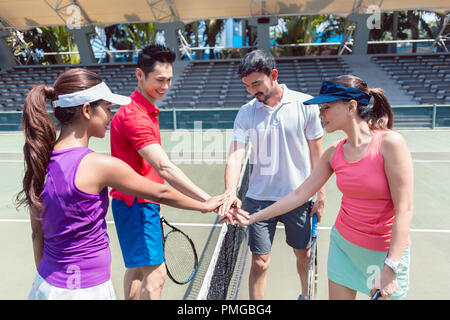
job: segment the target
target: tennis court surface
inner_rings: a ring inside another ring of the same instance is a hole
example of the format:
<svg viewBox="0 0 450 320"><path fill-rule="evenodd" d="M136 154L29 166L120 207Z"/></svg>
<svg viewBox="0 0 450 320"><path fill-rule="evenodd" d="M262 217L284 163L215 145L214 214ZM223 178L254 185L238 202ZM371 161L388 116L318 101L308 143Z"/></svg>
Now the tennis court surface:
<svg viewBox="0 0 450 320"><path fill-rule="evenodd" d="M450 200L450 130L400 130L406 140L414 160L415 189L414 200L414 216L411 228L411 265L409 299L450 299L450 283L448 273L450 269ZM20 188L23 171L23 137L21 133L1 133L0 139L0 250L2 257L0 267L0 299L26 299L36 272L34 264L31 241L31 230L27 214L24 210L16 211L13 200ZM229 131L210 131L196 132L184 130L180 131L166 131L162 133L163 147L175 163L197 184L212 195L221 194L224 188L223 181L226 153L231 137ZM184 211L163 206L162 212L166 219L190 235L194 242L200 258L200 268L198 276L189 284L181 286L167 280L163 293L162 299L196 299L221 231L215 215ZM294 254L284 241L284 231L281 224L275 236L270 268L268 272L266 299L296 299L301 290L295 265ZM328 290L326 268L330 229L336 217L340 203L340 194L332 177L327 185L327 197L324 217L319 225L318 240L318 260L319 280L317 299L328 299ZM112 279L118 300L123 298L122 280L124 268L111 211L107 216L112 256ZM232 288L240 279L240 287L234 291L237 299L248 299L248 275L250 263L249 252L244 258L236 257L237 265L244 270L233 276ZM109 135L104 140L92 139L90 148L97 152L109 153ZM343 137L343 133L325 134L324 147ZM367 300L366 296L359 294L358 299Z"/></svg>

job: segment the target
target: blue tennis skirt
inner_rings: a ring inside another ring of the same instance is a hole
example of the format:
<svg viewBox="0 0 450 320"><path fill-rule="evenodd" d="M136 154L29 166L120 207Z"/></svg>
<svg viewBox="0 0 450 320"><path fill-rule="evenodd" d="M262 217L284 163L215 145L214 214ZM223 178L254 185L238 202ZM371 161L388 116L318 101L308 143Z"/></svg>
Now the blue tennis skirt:
<svg viewBox="0 0 450 320"><path fill-rule="evenodd" d="M363 293L368 295L373 287L374 280L382 270L387 253L385 252L371 250L360 247L350 242L341 236L334 225L331 230L328 260L328 276L329 280L346 287ZM410 251L408 247L403 253L401 260L405 266L397 275L398 289L389 299L396 300L405 299L409 286L409 277Z"/></svg>

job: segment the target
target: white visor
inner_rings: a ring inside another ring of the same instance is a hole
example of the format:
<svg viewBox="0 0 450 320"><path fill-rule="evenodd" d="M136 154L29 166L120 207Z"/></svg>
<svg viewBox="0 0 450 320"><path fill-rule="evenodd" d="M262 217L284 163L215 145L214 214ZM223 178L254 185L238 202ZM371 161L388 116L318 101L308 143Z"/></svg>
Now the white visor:
<svg viewBox="0 0 450 320"><path fill-rule="evenodd" d="M99 100L103 100L119 105L126 105L131 103L131 99L127 96L120 95L112 93L108 86L103 81L101 83L92 87L88 89L68 94L59 95L57 100L53 101L53 107L71 107L78 106L95 101Z"/></svg>

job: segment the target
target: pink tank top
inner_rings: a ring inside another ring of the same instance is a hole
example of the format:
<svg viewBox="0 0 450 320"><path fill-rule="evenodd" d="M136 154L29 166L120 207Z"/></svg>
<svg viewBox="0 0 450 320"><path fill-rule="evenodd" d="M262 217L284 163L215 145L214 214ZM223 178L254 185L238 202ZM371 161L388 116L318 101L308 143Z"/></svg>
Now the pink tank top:
<svg viewBox="0 0 450 320"><path fill-rule="evenodd" d="M342 139L337 146L332 161L332 166L336 175L337 188L343 193L340 210L335 222L335 227L344 238L355 245L372 250L385 252L389 251L392 227L394 220L395 210L391 196L388 182L384 168L384 159L381 154L380 149L382 140L385 130L378 130L373 137L366 153L359 161L350 162L345 159L343 151L343 146L347 139Z"/></svg>

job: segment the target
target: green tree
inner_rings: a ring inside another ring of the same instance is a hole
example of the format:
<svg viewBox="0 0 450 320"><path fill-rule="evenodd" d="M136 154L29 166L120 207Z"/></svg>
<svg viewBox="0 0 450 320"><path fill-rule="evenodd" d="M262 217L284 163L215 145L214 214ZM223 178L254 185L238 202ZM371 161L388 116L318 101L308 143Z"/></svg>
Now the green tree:
<svg viewBox="0 0 450 320"><path fill-rule="evenodd" d="M34 64L38 63L43 64L76 64L80 62L80 56L75 54L53 55L40 55L41 52L74 52L78 51L77 47L72 34L70 34L64 26L56 26L52 27L39 27L23 32L23 39L26 44L26 47L23 43L14 41L13 36L9 41L15 54L21 64ZM32 51L33 55L21 55L20 53L26 51Z"/></svg>
<svg viewBox="0 0 450 320"><path fill-rule="evenodd" d="M139 23L135 24L123 24L113 25L105 28L106 42L106 47L111 50L132 50L139 49L148 44L154 43L158 32L154 27L153 23ZM127 53L122 55L126 61L132 61L133 53Z"/></svg>
<svg viewBox="0 0 450 320"><path fill-rule="evenodd" d="M224 28L224 20L218 19L212 19L208 20L205 20L205 42L206 46L213 47L216 45L217 39L218 34L221 33ZM209 57L210 59L214 59L214 50L210 49Z"/></svg>
<svg viewBox="0 0 450 320"><path fill-rule="evenodd" d="M285 30L282 31L275 35L275 42L280 45L287 44L292 44L311 43L321 38L324 39L342 33L344 30L344 20L341 18L337 18L331 15L308 15L304 16L300 16L283 18L285 27ZM295 46L291 47L278 47L276 54L278 56L302 56L320 53L323 48L310 46ZM316 34L316 30L318 26L324 26L324 30L320 34Z"/></svg>
<svg viewBox="0 0 450 320"><path fill-rule="evenodd" d="M183 35L185 39L190 47L199 47L199 26L200 22L198 21L194 21L194 22L187 24L184 26ZM197 58L199 54L199 50L192 51L192 55L196 57ZM192 38L193 36L194 40L192 42ZM183 56L184 59L187 56Z"/></svg>
<svg viewBox="0 0 450 320"><path fill-rule="evenodd" d="M439 20L439 15L435 13L431 13L435 15L435 21L423 19L425 14L431 14L429 12L417 10L411 11L385 12L381 14L380 29L372 29L370 32L369 40L402 40L411 39L416 40L422 38L434 39L439 31L439 23L436 22ZM392 45L384 44L370 44L368 48L368 53L377 53L396 52L396 44ZM413 53L417 52L417 43L413 43L412 50ZM395 30L395 18L397 21L397 29Z"/></svg>

